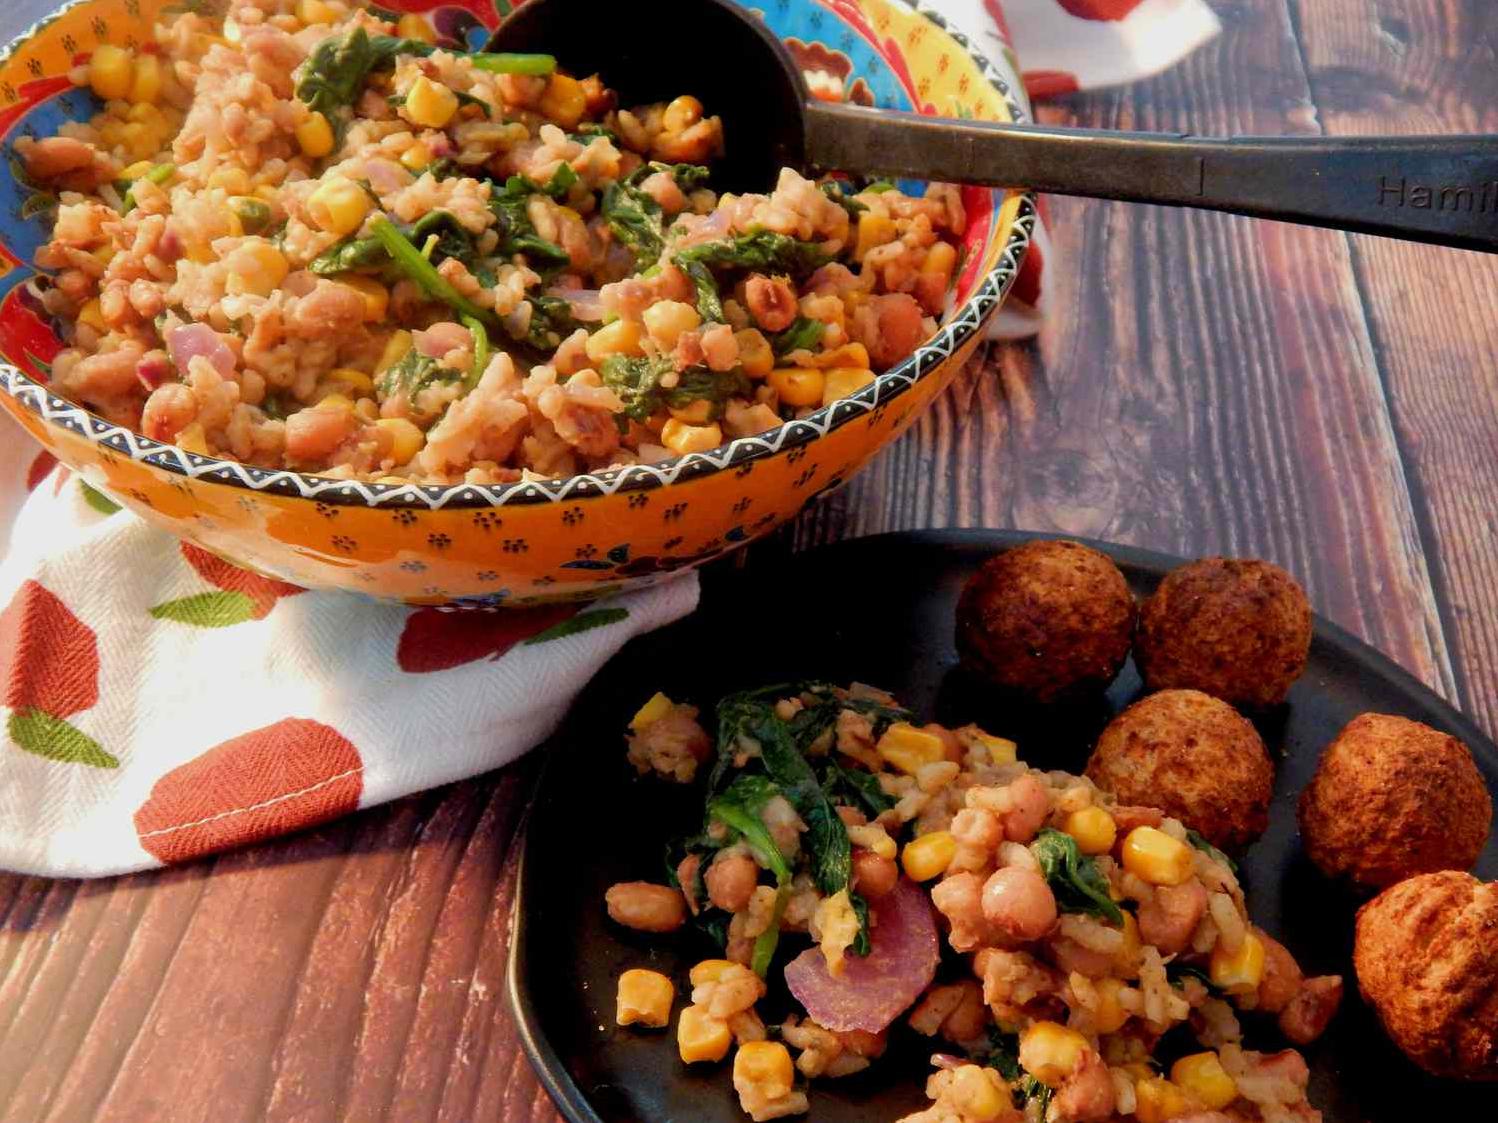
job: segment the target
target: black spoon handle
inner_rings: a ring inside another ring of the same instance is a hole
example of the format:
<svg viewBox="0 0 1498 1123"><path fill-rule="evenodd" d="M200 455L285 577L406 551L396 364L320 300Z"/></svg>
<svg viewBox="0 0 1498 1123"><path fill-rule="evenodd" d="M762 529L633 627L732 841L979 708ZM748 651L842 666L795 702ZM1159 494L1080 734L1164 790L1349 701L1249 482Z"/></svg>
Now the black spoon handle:
<svg viewBox="0 0 1498 1123"><path fill-rule="evenodd" d="M1216 139L1186 135L1097 131L933 118L815 102L806 108L806 158L817 168L1003 186L1019 186L1051 193L1202 208L1498 253L1498 137L1479 135L1341 138L1255 137Z"/></svg>

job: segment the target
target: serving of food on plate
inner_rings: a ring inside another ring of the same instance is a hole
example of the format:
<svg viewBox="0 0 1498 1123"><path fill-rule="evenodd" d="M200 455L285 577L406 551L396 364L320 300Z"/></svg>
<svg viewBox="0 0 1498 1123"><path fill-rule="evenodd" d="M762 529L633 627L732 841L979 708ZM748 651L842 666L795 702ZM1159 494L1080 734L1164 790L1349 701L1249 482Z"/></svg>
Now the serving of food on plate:
<svg viewBox="0 0 1498 1123"><path fill-rule="evenodd" d="M1312 620L1303 591L1282 569L1260 561L1210 558L1173 568L1138 608L1127 578L1107 555L1075 542L1032 540L991 557L968 576L956 605L956 646L971 682L1025 722L1108 689L1132 650L1147 692L1107 721L1078 770L1046 767L1052 747L1009 740L999 723L930 724L876 686L807 680L728 693L708 712L658 691L629 719L626 756L641 785L678 790L649 797L699 807L699 826L676 839L655 833L665 870L613 883L597 904L627 946L618 954L612 1018L627 1034L660 1029L681 1073L727 1065L741 1111L757 1121L816 1111L814 1091L879 1069L893 1040L930 1058L926 1107L883 1116L906 1123L1098 1123L1107 1120L1273 1123L1322 1119L1307 1063L1354 984L1396 1045L1430 1074L1468 1080L1498 1080L1498 889L1468 874L1488 839L1493 799L1469 749L1454 737L1406 717L1367 712L1343 724L1298 800L1301 838L1329 896L1385 891L1358 911L1352 959L1341 972L1313 973L1249 914L1254 891L1237 864L1267 829L1279 767L1254 722L1282 709L1311 658ZM667 940L681 972L652 963L651 941Z"/></svg>

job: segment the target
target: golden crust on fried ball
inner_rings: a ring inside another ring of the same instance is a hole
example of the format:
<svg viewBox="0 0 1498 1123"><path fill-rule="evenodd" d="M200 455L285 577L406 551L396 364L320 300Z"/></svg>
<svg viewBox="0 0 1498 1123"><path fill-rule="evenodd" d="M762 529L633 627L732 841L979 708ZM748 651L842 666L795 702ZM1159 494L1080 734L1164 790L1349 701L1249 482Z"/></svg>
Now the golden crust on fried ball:
<svg viewBox="0 0 1498 1123"><path fill-rule="evenodd" d="M1225 702L1195 690L1169 690L1146 696L1120 713L1101 733L1085 772L1096 785L1115 794L1120 803L1158 807L1224 850L1242 849L1266 829L1274 779L1273 767L1262 739L1251 723Z"/></svg>
<svg viewBox="0 0 1498 1123"><path fill-rule="evenodd" d="M1485 884L1465 872L1444 871L1419 875L1392 886L1364 906L1357 915L1354 962L1359 987L1395 1044L1422 1068L1438 1076L1498 1081L1498 883Z"/></svg>
<svg viewBox="0 0 1498 1123"><path fill-rule="evenodd" d="M992 683L1045 702L1104 688L1117 676L1129 654L1137 607L1123 575L1110 558L1077 542L1039 539L1016 547L986 560L965 586L957 608L957 646L966 667Z"/></svg>
<svg viewBox="0 0 1498 1123"><path fill-rule="evenodd" d="M1279 704L1306 667L1311 637L1311 610L1303 589L1285 570L1265 561L1210 557L1171 570L1141 608L1134 655L1148 689L1194 688L1239 706L1261 708Z"/></svg>
<svg viewBox="0 0 1498 1123"><path fill-rule="evenodd" d="M1298 811L1304 849L1315 864L1329 877L1346 877L1363 888L1379 888L1417 874L1446 869L1470 870L1485 844L1492 820L1492 799L1467 747L1454 737L1403 717L1368 713L1354 718L1326 749L1309 784L1301 794Z"/></svg>

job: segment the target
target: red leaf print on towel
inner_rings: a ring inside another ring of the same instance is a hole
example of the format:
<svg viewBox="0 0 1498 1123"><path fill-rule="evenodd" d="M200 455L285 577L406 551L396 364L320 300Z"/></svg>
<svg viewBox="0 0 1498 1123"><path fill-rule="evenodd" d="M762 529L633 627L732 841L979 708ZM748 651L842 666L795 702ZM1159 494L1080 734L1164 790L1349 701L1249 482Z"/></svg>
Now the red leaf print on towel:
<svg viewBox="0 0 1498 1123"><path fill-rule="evenodd" d="M173 863L313 826L355 810L362 791L362 761L356 747L336 729L308 718L289 718L225 741L160 778L133 819L142 847L164 863Z"/></svg>
<svg viewBox="0 0 1498 1123"><path fill-rule="evenodd" d="M65 721L68 716L93 707L97 703L99 662L95 635L52 592L34 580L26 580L0 617L0 685L4 689L3 702L11 711L5 726L10 739L20 748L50 760L111 768L120 762L90 737Z"/></svg>
<svg viewBox="0 0 1498 1123"><path fill-rule="evenodd" d="M447 610L424 608L413 611L407 620L397 646L397 662L402 670L412 673L440 671L489 657L499 658L517 644L572 616L578 610L576 605L543 605L525 609L473 610Z"/></svg>
<svg viewBox="0 0 1498 1123"><path fill-rule="evenodd" d="M57 458L50 452L43 450L37 455L28 468L25 480L25 485L28 492L34 490L58 463Z"/></svg>
<svg viewBox="0 0 1498 1123"><path fill-rule="evenodd" d="M278 599L306 592L302 587L244 570L198 546L183 541L180 546L184 557L197 573L222 592L196 594L155 605L150 610L152 616L201 627L222 627L253 619L262 619L270 613Z"/></svg>
<svg viewBox="0 0 1498 1123"><path fill-rule="evenodd" d="M0 617L0 684L4 684L4 704L16 712L33 708L60 720L97 704L99 662L95 635L53 593L34 580L26 580Z"/></svg>
<svg viewBox="0 0 1498 1123"><path fill-rule="evenodd" d="M1114 21L1124 19L1143 0L1057 0L1061 7L1072 15L1084 19L1100 21Z"/></svg>

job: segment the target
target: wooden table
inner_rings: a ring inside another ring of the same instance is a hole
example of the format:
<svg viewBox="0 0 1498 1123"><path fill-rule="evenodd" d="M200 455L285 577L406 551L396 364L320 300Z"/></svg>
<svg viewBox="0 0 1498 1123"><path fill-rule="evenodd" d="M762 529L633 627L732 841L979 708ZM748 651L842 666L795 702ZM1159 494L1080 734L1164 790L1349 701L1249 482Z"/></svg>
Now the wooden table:
<svg viewBox="0 0 1498 1123"><path fill-rule="evenodd" d="M767 551L906 527L1013 526L1108 538L1188 555L1218 552L1269 557L1296 573L1321 612L1370 641L1498 733L1498 258L1213 215L1054 199L1054 315L1038 345L996 346L970 368L910 435ZM514 849L534 771L524 762L493 775L374 809L308 834L170 871L89 883L0 876L0 1120L555 1120L518 1046L503 986ZM1498 132L1492 73L1498 46L1498 7L1487 0L1211 0L1227 26L1223 37L1174 72L1126 90L1070 98L1044 114L1049 120L1105 127L1241 133Z"/></svg>

